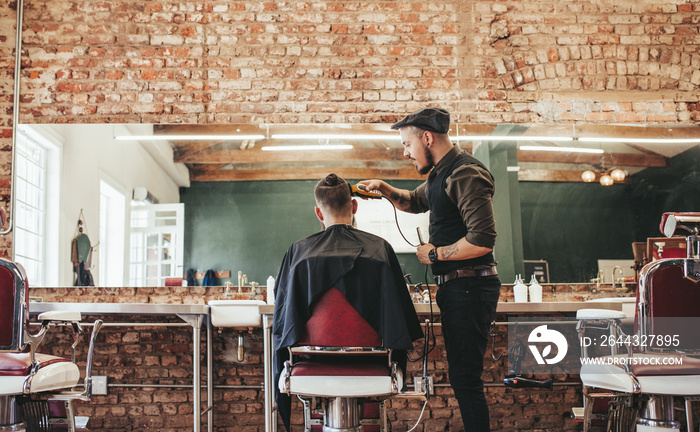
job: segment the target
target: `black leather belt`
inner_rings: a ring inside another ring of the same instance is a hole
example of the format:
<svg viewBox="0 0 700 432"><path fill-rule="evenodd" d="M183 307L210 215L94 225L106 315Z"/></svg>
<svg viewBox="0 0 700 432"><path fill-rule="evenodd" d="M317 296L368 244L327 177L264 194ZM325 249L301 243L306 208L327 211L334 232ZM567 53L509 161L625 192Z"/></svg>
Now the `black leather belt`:
<svg viewBox="0 0 700 432"><path fill-rule="evenodd" d="M481 269L461 269L453 270L443 275L438 275L435 277L437 285L441 285L449 281L457 278L468 277L481 277L498 275L497 270L495 266L487 268Z"/></svg>

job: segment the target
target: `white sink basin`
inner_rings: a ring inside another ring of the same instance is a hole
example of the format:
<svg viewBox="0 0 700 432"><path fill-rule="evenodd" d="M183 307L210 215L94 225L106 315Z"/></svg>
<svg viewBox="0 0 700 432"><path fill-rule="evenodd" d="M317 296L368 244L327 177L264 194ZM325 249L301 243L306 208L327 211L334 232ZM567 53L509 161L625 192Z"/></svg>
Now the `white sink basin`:
<svg viewBox="0 0 700 432"><path fill-rule="evenodd" d="M213 327L260 327L262 322L258 307L266 303L261 300L212 300L208 302L210 309L210 316Z"/></svg>
<svg viewBox="0 0 700 432"><path fill-rule="evenodd" d="M610 297L608 298L599 298L586 301L589 302L601 302L622 303L622 312L628 317L635 317L636 297Z"/></svg>

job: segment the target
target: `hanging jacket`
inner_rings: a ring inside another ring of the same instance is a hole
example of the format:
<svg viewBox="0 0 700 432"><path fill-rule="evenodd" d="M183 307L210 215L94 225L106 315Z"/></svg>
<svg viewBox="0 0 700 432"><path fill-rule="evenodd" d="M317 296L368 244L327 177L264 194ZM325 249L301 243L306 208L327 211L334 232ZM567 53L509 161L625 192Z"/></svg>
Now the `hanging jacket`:
<svg viewBox="0 0 700 432"><path fill-rule="evenodd" d="M216 278L214 270L211 269L206 271L203 282L203 286L215 286L216 284Z"/></svg>

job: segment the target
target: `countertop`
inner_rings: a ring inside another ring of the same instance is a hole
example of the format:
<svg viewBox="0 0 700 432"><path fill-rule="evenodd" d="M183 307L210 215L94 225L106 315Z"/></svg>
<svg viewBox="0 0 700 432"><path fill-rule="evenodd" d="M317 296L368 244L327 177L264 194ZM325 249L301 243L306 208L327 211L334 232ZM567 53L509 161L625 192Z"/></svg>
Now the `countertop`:
<svg viewBox="0 0 700 432"><path fill-rule="evenodd" d="M113 314L136 315L209 315L209 306L205 305L169 304L139 303L71 303L49 302L29 302L29 309L30 313L40 313L50 311L61 311L65 310L74 311L79 311L83 314L88 315Z"/></svg>
<svg viewBox="0 0 700 432"><path fill-rule="evenodd" d="M66 310L77 311L87 315L112 314L135 315L209 315L209 305L166 304L144 303L71 303L49 302L29 302L30 313L36 314L48 311ZM622 303L612 301L584 302L570 302L542 302L538 303L530 302L525 303L505 302L498 302L497 313L515 314L530 313L573 313L581 309L594 308L599 309L622 310ZM416 312L420 314L429 314L431 310L431 304L415 304ZM264 315L272 315L274 311L274 305L267 304L259 306L260 313ZM433 313L439 313L439 307L433 302L432 307Z"/></svg>
<svg viewBox="0 0 700 432"><path fill-rule="evenodd" d="M570 302L540 302L536 303L532 302L523 303L507 302L499 302L497 308L497 313L515 314L526 313L574 313L581 309L605 309L622 311L622 303L609 301L601 301L593 303L587 302ZM414 305L417 313L421 315L430 313L430 304L419 303ZM274 312L274 305L261 305L259 308L261 314L266 315L272 315ZM439 307L433 302L432 307L433 313L439 313Z"/></svg>

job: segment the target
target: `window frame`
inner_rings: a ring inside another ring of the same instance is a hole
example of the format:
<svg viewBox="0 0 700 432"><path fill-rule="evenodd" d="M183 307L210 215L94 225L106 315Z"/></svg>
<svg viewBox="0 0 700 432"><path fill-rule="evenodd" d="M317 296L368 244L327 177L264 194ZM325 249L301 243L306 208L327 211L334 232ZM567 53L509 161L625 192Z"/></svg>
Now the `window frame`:
<svg viewBox="0 0 700 432"><path fill-rule="evenodd" d="M63 147L63 139L48 127L39 125L17 125L17 165L14 169L15 195L12 199L14 216L12 259L20 263L24 263L27 268L28 276L31 284L37 286L57 286L59 282L59 243L61 175ZM30 205L24 200L20 199L22 184L28 180L20 177L20 158L24 158L21 147L29 141L34 146L41 148L45 156L42 184L43 188L43 196L39 199L43 200L43 214L39 229L32 234L39 236L41 252L32 257L18 253L19 245L22 240L21 232L28 232L27 226L21 216L20 206ZM31 266L27 263L28 258L34 261L44 270L38 276Z"/></svg>

